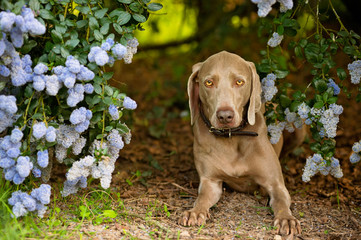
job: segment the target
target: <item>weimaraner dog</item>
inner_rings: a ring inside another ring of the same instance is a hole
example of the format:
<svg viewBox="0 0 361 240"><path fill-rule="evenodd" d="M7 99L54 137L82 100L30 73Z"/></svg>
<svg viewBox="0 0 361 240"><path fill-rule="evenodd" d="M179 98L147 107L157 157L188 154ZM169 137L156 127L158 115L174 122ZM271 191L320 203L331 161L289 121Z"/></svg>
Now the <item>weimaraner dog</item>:
<svg viewBox="0 0 361 240"><path fill-rule="evenodd" d="M209 209L220 200L222 192L222 182L226 183L233 188L240 191L247 191L250 181L259 185L265 189L270 197L270 204L274 212L274 224L280 234L293 238L293 235L301 233L300 223L292 214L290 210L291 198L285 186L278 157L282 147L282 141L277 146L273 146L268 139L267 128L263 112L264 107L261 102L261 85L254 64L245 60L237 55L224 51L211 56L205 61L194 65L188 83L189 104L194 135L194 159L196 168L200 178L200 182L197 198L192 209L184 212L179 220L180 225L190 226L204 224L209 216Z"/></svg>

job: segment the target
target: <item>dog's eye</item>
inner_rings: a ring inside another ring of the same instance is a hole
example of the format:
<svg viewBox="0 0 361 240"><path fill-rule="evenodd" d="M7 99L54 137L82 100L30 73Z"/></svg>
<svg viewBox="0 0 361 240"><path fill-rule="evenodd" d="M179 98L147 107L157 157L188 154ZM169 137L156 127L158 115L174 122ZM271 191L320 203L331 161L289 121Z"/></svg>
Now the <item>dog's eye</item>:
<svg viewBox="0 0 361 240"><path fill-rule="evenodd" d="M242 79L238 79L236 82L237 85L239 86L243 86L245 83L246 82Z"/></svg>
<svg viewBox="0 0 361 240"><path fill-rule="evenodd" d="M213 81L209 79L208 79L206 80L205 80L204 84L206 85L204 86L211 87L213 86Z"/></svg>

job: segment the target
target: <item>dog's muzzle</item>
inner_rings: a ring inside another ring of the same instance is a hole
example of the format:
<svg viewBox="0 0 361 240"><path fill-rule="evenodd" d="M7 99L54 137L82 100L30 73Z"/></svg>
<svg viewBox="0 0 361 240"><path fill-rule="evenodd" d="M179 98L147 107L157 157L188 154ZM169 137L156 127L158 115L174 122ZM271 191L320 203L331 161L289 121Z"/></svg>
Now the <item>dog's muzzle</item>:
<svg viewBox="0 0 361 240"><path fill-rule="evenodd" d="M206 125L209 129L209 131L217 137L226 137L230 138L233 136L251 136L255 137L258 136L258 133L250 131L243 131L243 130L248 124L248 123L247 119L243 118L240 125L238 127L232 128L217 128L213 127L209 120L207 118L204 114L202 104L199 100L199 109L201 117Z"/></svg>

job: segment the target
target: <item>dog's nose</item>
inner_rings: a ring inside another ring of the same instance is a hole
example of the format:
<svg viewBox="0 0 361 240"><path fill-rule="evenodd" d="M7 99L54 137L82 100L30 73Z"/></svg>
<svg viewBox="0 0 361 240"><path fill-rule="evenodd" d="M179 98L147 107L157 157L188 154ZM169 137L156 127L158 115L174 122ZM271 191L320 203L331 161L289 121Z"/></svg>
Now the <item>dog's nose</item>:
<svg viewBox="0 0 361 240"><path fill-rule="evenodd" d="M230 110L221 110L217 111L217 117L220 123L225 124L227 124L233 121L234 115L234 111Z"/></svg>

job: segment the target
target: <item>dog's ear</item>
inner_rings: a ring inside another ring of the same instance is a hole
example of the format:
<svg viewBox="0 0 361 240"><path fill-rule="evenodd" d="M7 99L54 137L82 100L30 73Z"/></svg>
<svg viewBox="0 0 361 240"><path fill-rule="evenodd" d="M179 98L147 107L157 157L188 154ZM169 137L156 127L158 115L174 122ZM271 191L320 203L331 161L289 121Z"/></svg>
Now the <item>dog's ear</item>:
<svg viewBox="0 0 361 240"><path fill-rule="evenodd" d="M254 125L255 123L255 113L261 110L261 85L260 81L259 76L257 73L254 63L248 61L251 72L252 77L251 90L250 100L247 118L248 116L248 121L250 125Z"/></svg>
<svg viewBox="0 0 361 240"><path fill-rule="evenodd" d="M192 127L193 125L195 120L195 116L198 112L199 105L199 83L197 82L196 81L198 74L199 70L201 67L203 63L201 62L200 62L192 66L192 73L189 78L188 81L188 90L187 88L189 99L189 103L191 122Z"/></svg>

